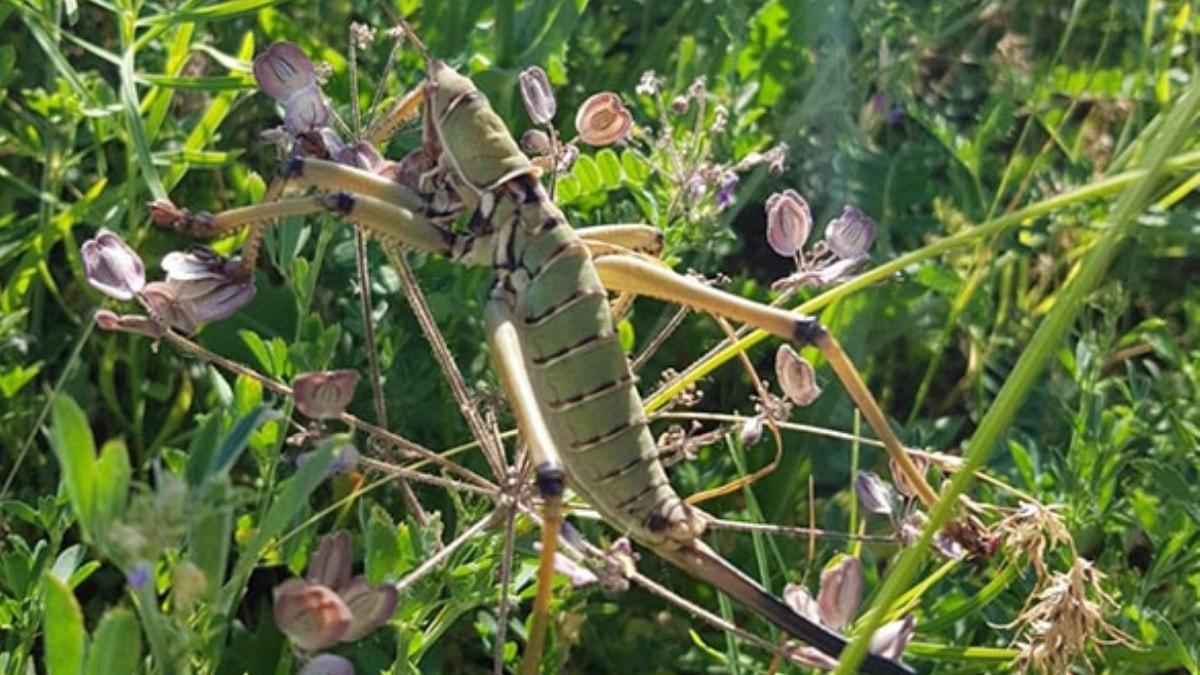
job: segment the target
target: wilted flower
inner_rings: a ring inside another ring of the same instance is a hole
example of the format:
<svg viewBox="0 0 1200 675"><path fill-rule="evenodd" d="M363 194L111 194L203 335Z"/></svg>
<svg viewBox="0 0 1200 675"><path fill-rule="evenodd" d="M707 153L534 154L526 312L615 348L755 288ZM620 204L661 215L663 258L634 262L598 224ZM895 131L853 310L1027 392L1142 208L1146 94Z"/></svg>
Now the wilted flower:
<svg viewBox="0 0 1200 675"><path fill-rule="evenodd" d="M767 231L767 240L773 250L781 256L791 257L801 250L808 238L812 222L811 212L808 203L795 190L790 189L774 194L766 201Z"/></svg>
<svg viewBox="0 0 1200 675"><path fill-rule="evenodd" d="M351 401L359 378L357 371L351 370L330 371L305 373L297 375L293 381L293 391L297 408L306 416L316 419L322 419L336 417L342 413Z"/></svg>
<svg viewBox="0 0 1200 675"><path fill-rule="evenodd" d="M855 481L856 494L860 503L868 512L883 515L892 516L895 512L895 495L891 487L875 473L859 471Z"/></svg>
<svg viewBox="0 0 1200 675"><path fill-rule="evenodd" d="M795 404L802 406L806 406L812 403L821 393L821 389L816 383L815 373L811 364L788 345L781 345L777 352L775 362L776 375L782 390Z"/></svg>
<svg viewBox="0 0 1200 675"><path fill-rule="evenodd" d="M264 93L283 105L285 128L293 137L315 131L328 125L331 114L320 88L320 81L316 67L298 46L289 42L279 42L273 44L255 59L253 69L255 79Z"/></svg>
<svg viewBox="0 0 1200 675"><path fill-rule="evenodd" d="M187 253L173 252L163 258L162 265L167 274L166 281L147 284L138 297L156 320L186 332L193 332L200 323L225 319L253 299L255 292L252 273L242 265L239 259L226 258L209 249L201 247Z"/></svg>
<svg viewBox="0 0 1200 675"><path fill-rule="evenodd" d="M302 650L313 651L331 646L339 642L357 640L383 624L390 618L398 598L398 592L393 585L369 586L361 576L350 578L351 551L349 535L345 531L323 536L305 578L288 579L274 589L274 617L278 627Z"/></svg>
<svg viewBox="0 0 1200 675"><path fill-rule="evenodd" d="M821 574L820 585L817 601L818 610L823 623L832 628L840 630L849 624L858 610L864 584L862 563L855 557L842 554L837 561L823 570Z"/></svg>
<svg viewBox="0 0 1200 675"><path fill-rule="evenodd" d="M520 92L527 111L534 123L540 125L548 124L554 117L556 113L556 100L547 76L544 70L538 66L532 66L522 71L518 76Z"/></svg>
<svg viewBox="0 0 1200 675"><path fill-rule="evenodd" d="M818 599L814 600L808 590L802 586L789 584L784 588L783 596L785 603L798 614L830 628L840 629L847 625L857 612L862 593L862 565L856 558L846 556L822 573ZM915 616L909 613L904 618L884 625L873 635L869 651L892 660L900 660L905 648L915 633ZM838 661L813 647L805 645L794 648L791 652L793 659L812 668L830 671L838 666Z"/></svg>
<svg viewBox="0 0 1200 675"><path fill-rule="evenodd" d="M625 138L632 127L632 115L616 94L609 92L601 92L593 95L584 101L576 116L576 128L582 141L592 146L605 146Z"/></svg>
<svg viewBox="0 0 1200 675"><path fill-rule="evenodd" d="M86 278L91 285L112 298L123 300L129 300L145 286L144 264L138 255L116 234L107 230L101 230L95 238L85 241L81 248L81 254Z"/></svg>
<svg viewBox="0 0 1200 675"><path fill-rule="evenodd" d="M847 205L844 209L842 215L829 223L826 228L825 242L835 255L845 260L863 259L873 244L876 226L875 222L855 207Z"/></svg>
<svg viewBox="0 0 1200 675"><path fill-rule="evenodd" d="M298 671L297 675L354 675L353 663L347 659L338 655L323 653L312 658Z"/></svg>

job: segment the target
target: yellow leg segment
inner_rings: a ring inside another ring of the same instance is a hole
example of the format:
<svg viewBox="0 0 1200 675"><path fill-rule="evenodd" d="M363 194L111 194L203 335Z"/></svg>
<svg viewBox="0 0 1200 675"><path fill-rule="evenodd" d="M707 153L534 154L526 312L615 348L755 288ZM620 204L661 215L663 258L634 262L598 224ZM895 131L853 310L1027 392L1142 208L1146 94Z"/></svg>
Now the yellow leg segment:
<svg viewBox="0 0 1200 675"><path fill-rule="evenodd" d="M787 311L758 303L710 287L634 256L603 256L595 259L595 265L602 282L612 290L637 293L688 306L755 326L785 339L811 344L820 349L893 460L927 506L937 501L937 495L905 451L887 421L883 412L856 369L838 343L814 318L798 316Z"/></svg>
<svg viewBox="0 0 1200 675"><path fill-rule="evenodd" d="M488 303L485 315L490 352L494 358L497 373L515 415L518 427L532 455L538 488L544 503L540 554L532 624L519 672L523 675L534 675L538 670L546 636L558 533L562 522L562 498L565 485L565 476L559 454L544 420L534 390L527 373L521 338L513 321L511 307L503 299L495 298Z"/></svg>

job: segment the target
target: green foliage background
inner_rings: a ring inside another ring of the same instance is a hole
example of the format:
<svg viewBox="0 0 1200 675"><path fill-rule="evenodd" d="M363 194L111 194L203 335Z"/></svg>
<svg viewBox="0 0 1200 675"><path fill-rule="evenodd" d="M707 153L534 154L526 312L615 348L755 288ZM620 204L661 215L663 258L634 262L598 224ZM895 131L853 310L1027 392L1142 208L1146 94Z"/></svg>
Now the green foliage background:
<svg viewBox="0 0 1200 675"><path fill-rule="evenodd" d="M1166 118L1196 77L1199 16L1188 1L1034 2L621 1L401 2L396 5L435 53L472 75L516 134L530 126L514 87L520 69L542 64L557 88L559 132L570 135L574 109L594 91L619 91L647 130L671 122L634 86L652 68L673 97L699 77L730 112L727 130L705 141L714 157L733 161L783 140L791 148L785 175L743 174L733 207L691 221L670 212L671 186L630 160L613 173L594 151L567 180L561 200L576 225L650 221L664 230L675 267L729 275L734 291L766 301L768 284L791 270L764 245L762 203L788 186L805 194L820 225L853 203L880 222L872 267L909 253L915 259L872 283L806 297L859 365L908 444L944 452L977 451L991 474L1061 510L1079 552L1107 576L1112 622L1144 645L1093 650L1093 666L1108 672L1197 672L1200 626L1199 291L1195 117ZM297 470L288 437L292 402L145 337L94 331L90 313L107 302L84 281L78 246L102 227L117 232L143 255L152 278L162 255L189 242L149 225L145 203L154 197L212 212L257 201L279 161L258 133L279 123L275 105L255 91L248 63L267 43L289 39L333 68L326 93L348 117L347 27L352 20L386 28L383 10L368 2L3 0L0 4L0 472L0 672L108 672L131 644L136 668L149 671L288 672L296 661L270 617L270 587L302 570L319 534L348 527L368 577L394 582L433 553L438 530L416 527L387 481L353 500L347 478L320 481L320 461ZM269 238L251 307L200 332L198 343L282 381L312 369L367 367L350 229L324 217L285 223ZM566 662L570 672L766 671L772 661L639 591L572 590L561 579L554 610L562 613L547 668ZM363 672L474 671L490 668L503 543L500 529L469 543L402 598L391 624L342 652ZM923 672L1004 672L1015 655L1010 628L1035 586L1024 561L1000 554L929 582L913 599L919 634L906 659ZM391 429L439 451L470 437L382 253L372 250L374 314ZM845 532L853 499L851 454L844 443L789 433L781 467L750 490L705 506L722 517L806 525L812 497L818 526ZM489 272L414 256L421 285L458 362L485 401L496 391L480 328ZM846 545L822 541L811 558L805 541L719 533L710 540L778 592L788 580L816 585L820 564ZM767 444L749 450L721 442L671 472L682 493L711 488L770 460ZM723 336L709 319L691 316L640 374L646 391L663 370L692 364ZM358 59L363 108L380 87L394 95L420 78L420 59L407 52L388 76L383 38ZM484 499L424 487L417 492L449 540L491 509ZM753 413L748 380L731 364L702 381L704 411ZM520 523L514 579L524 604L511 618L507 664L514 667L530 598L535 532ZM855 425L853 407L824 368L825 395L793 419L844 430ZM712 608L717 596L645 554L638 569ZM628 327L642 346L674 310L639 300ZM867 547L869 593L896 563L894 546ZM1155 138L1178 137L1162 176L1125 175L1154 159ZM177 571L185 560L209 575L206 589L185 588ZM415 125L393 139L387 154L398 157L420 141ZM863 448L857 467L886 473L883 455ZM579 525L594 541L610 542L618 533L586 520ZM1015 506L1010 497L978 483L971 496ZM770 374L773 343L749 352L761 371ZM1106 272L1101 283L1073 296L1067 282ZM373 419L369 388L363 385L351 410ZM125 579L148 564L155 584L134 589ZM975 435L988 414L1004 430L1000 438ZM768 636L768 628L737 612L738 622ZM1066 333L1034 334L1051 317ZM1049 559L1061 569L1070 555L1059 549ZM926 581L940 563L930 559L920 568ZM486 472L476 452L462 461Z"/></svg>

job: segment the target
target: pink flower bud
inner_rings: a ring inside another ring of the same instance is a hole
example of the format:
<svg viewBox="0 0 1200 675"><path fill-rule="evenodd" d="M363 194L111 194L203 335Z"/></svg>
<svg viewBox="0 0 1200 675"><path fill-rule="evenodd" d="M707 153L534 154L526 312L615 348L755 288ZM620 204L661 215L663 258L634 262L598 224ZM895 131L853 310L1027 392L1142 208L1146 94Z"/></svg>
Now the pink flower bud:
<svg viewBox="0 0 1200 675"><path fill-rule="evenodd" d="M322 585L334 590L339 590L349 582L351 575L351 543L350 534L343 530L322 537L308 564L304 580L311 584Z"/></svg>
<svg viewBox="0 0 1200 675"><path fill-rule="evenodd" d="M583 142L595 146L605 146L626 138L632 127L632 115L615 93L603 92L593 95L584 101L576 116L576 128Z"/></svg>
<svg viewBox="0 0 1200 675"><path fill-rule="evenodd" d="M876 226L875 222L853 206L845 206L843 213L840 217L830 222L826 229L825 240L830 249L841 259L858 259L866 256L874 241Z"/></svg>
<svg viewBox="0 0 1200 675"><path fill-rule="evenodd" d="M534 123L540 125L548 124L556 114L556 100L547 76L544 70L538 66L532 66L519 73L519 88L527 111Z"/></svg>
<svg viewBox="0 0 1200 675"><path fill-rule="evenodd" d="M273 590L274 606L273 613L275 622L282 632L301 649L311 651L326 648L340 641L351 623L352 615L345 602L332 590L322 585L311 585L300 578L288 579Z"/></svg>
<svg viewBox="0 0 1200 675"><path fill-rule="evenodd" d="M354 370L331 371L304 373L296 376L293 382L293 391L297 408L305 415L314 419L323 419L336 417L342 413L351 401L360 375Z"/></svg>
<svg viewBox="0 0 1200 675"><path fill-rule="evenodd" d="M802 406L806 406L812 403L821 393L820 387L816 385L815 371L809 362L798 354L788 345L781 345L777 352L775 363L776 375L782 390L795 404Z"/></svg>
<svg viewBox="0 0 1200 675"><path fill-rule="evenodd" d="M388 584L377 586L369 586L363 577L359 576L350 580L347 586L339 590L339 595L351 612L352 620L341 637L342 641L350 642L358 640L389 621L395 609L398 599L398 592L395 586Z"/></svg>
<svg viewBox="0 0 1200 675"><path fill-rule="evenodd" d="M809 204L794 190L789 189L773 195L766 202L767 226L767 241L775 252L782 256L790 257L799 252L807 240L811 229L812 219Z"/></svg>
<svg viewBox="0 0 1200 675"><path fill-rule="evenodd" d="M85 241L81 248L81 254L86 278L91 285L112 298L123 300L129 300L145 286L144 264L138 255L116 234L107 230L102 230L95 238Z"/></svg>
<svg viewBox="0 0 1200 675"><path fill-rule="evenodd" d="M857 612L861 600L864 582L862 564L856 557L843 555L832 564L822 571L817 603L822 623L831 628L841 630L849 624Z"/></svg>

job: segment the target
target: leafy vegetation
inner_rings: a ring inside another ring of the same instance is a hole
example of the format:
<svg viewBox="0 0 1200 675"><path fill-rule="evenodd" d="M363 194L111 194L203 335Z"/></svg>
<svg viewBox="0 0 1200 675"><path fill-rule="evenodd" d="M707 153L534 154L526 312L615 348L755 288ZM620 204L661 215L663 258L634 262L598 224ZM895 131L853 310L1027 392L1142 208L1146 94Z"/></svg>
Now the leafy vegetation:
<svg viewBox="0 0 1200 675"><path fill-rule="evenodd" d="M862 427L854 406L816 350L805 350L824 393L809 407L783 405L745 372L739 354L773 386L776 342L749 331L731 347L713 319L640 298L620 323L677 490L691 495L766 473L702 505L715 518L785 525L791 532L713 528L706 540L778 595L791 583L816 590L824 568L844 570L844 554L861 560L865 591L849 654L861 659L874 628L912 613L917 631L903 658L920 672L1200 672L1200 317L1197 118L1200 17L1187 0L1050 3L760 0L590 3L585 0L396 2L433 53L475 79L517 136L533 128L517 87L521 71L542 66L557 97L556 137L573 138L575 112L592 93L615 91L633 113L633 137L606 149L587 147L555 184L557 200L575 225L647 221L665 233L665 260L747 297L817 315L852 356L906 444L922 450L940 499L929 509L866 472L890 476L886 454L844 435ZM535 520L502 498L492 431L513 426L487 355L482 323L490 272L415 253L400 265L368 246L370 309L364 313L354 230L332 215L286 218L268 233L254 276L255 300L228 319L162 338L96 328L96 309L130 310L89 285L81 245L106 229L130 244L155 278L163 257L193 240L150 223L149 200L214 212L263 200L281 155L260 133L280 125L279 106L257 90L250 63L271 42L289 40L329 69L325 89L348 139L423 77L422 58L386 34L394 22L379 3L185 0L173 3L6 0L0 10L0 430L0 673L283 672L320 666L317 649L351 659L357 673L515 670L526 641L537 556ZM544 672L767 672L794 667L784 657L703 622L639 582L648 578L777 646L783 638L715 592L642 552L632 578L616 531L580 513L569 521L603 552L590 585L558 575ZM766 239L767 198L788 188L808 201L816 241L849 204L876 221L875 245L865 266L816 284L771 285L797 271ZM391 442L348 428L343 418L311 421L289 388L299 375L336 369L363 373L348 411L407 440ZM352 627L310 634L282 619L271 590L302 577L351 605ZM335 565L322 537L348 530L360 586L316 582ZM467 386L446 377L409 302L422 297ZM382 150L396 159L420 144L420 126L407 124ZM965 532L957 494L969 495L981 530ZM388 583L400 590L386 619L372 590ZM351 21L379 30L352 52ZM212 243L222 255L240 250L241 232Z"/></svg>

